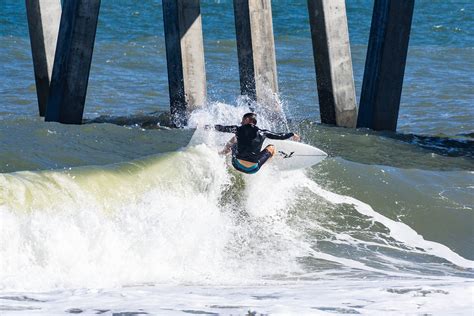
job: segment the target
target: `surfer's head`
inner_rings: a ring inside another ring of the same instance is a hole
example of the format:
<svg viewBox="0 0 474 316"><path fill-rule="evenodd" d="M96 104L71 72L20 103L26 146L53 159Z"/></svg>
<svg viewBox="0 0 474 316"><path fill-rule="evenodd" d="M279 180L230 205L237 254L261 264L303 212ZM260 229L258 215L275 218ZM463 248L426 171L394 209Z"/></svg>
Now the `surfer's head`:
<svg viewBox="0 0 474 316"><path fill-rule="evenodd" d="M251 112L248 113L247 113L242 117L242 121L241 123L242 125L251 124L256 125L257 123L257 115L255 113Z"/></svg>

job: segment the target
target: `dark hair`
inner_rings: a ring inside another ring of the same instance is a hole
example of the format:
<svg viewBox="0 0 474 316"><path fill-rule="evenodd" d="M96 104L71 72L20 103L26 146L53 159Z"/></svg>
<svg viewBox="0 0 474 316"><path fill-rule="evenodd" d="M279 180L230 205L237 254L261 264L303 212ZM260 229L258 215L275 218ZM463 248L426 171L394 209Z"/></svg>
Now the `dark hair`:
<svg viewBox="0 0 474 316"><path fill-rule="evenodd" d="M248 119L246 118L250 119L250 122L255 125L257 124L257 115L255 113L251 112L244 114L243 119Z"/></svg>

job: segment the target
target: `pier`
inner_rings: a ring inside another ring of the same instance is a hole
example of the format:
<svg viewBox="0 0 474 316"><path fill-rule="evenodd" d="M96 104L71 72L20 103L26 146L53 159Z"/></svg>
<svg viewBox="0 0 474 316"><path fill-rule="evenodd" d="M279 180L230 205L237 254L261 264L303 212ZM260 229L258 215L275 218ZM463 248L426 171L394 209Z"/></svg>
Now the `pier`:
<svg viewBox="0 0 474 316"><path fill-rule="evenodd" d="M378 130L396 131L413 12L414 0L375 0L359 107L357 101L354 80L345 0L307 0L309 24L308 31L312 42L316 79L314 86L318 93L321 123L351 128L360 127ZM45 120L69 124L81 124L83 116L96 32L100 11L100 0L26 0L27 13L38 101L39 115L44 116ZM202 20L199 0L162 0L171 117L175 126L185 126L189 115L192 111L205 105L207 92ZM271 0L233 0L236 38L236 57L239 66L240 92L252 102L270 107L276 102L278 93L278 80Z"/></svg>

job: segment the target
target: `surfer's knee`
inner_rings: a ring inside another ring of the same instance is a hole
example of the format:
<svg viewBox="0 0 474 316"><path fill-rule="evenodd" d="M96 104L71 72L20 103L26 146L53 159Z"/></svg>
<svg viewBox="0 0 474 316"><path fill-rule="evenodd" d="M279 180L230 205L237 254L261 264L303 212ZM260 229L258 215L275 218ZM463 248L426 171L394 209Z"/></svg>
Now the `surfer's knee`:
<svg viewBox="0 0 474 316"><path fill-rule="evenodd" d="M265 149L270 153L273 158L274 155L276 150L274 145L267 145Z"/></svg>

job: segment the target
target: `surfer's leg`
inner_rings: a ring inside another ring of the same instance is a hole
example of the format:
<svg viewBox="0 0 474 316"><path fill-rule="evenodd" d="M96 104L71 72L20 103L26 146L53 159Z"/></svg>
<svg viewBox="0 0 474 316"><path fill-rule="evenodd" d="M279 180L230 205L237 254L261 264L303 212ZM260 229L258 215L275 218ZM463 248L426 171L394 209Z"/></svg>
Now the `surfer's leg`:
<svg viewBox="0 0 474 316"><path fill-rule="evenodd" d="M259 167L260 167L269 159L274 156L275 152L275 146L273 145L267 145L264 150L260 152L258 161Z"/></svg>
<svg viewBox="0 0 474 316"><path fill-rule="evenodd" d="M261 151L258 157L258 161L257 163L253 163L237 159L235 155L234 155L232 160L232 164L236 170L249 174L251 174L256 173L265 162L275 154L275 146L273 145L267 145L263 151Z"/></svg>

